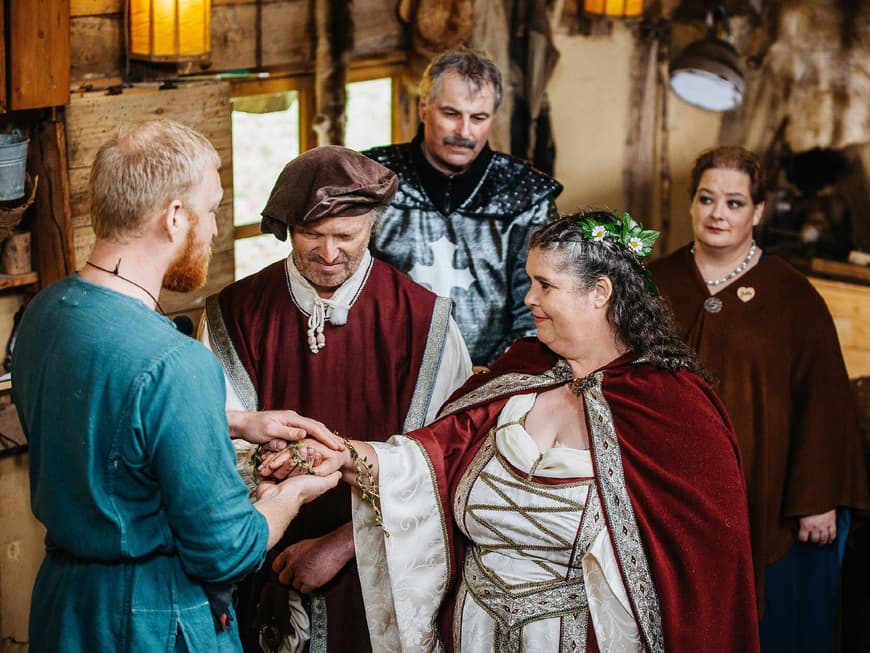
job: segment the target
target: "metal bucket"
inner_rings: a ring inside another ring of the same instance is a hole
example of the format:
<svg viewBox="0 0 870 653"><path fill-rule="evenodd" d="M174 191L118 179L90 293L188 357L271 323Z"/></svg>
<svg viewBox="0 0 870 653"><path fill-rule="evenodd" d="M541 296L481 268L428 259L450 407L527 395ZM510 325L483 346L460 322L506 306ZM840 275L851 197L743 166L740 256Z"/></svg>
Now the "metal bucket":
<svg viewBox="0 0 870 653"><path fill-rule="evenodd" d="M9 134L0 134L0 201L18 200L25 195L25 175L27 150L29 142L29 138L24 138L20 131L16 130Z"/></svg>

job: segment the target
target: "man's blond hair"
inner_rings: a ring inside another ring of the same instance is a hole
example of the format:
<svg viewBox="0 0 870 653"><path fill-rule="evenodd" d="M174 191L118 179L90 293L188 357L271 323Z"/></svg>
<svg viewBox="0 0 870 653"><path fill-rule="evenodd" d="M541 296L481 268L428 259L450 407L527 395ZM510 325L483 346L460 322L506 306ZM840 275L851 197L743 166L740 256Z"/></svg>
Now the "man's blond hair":
<svg viewBox="0 0 870 653"><path fill-rule="evenodd" d="M159 119L129 124L122 127L114 137L100 147L92 167L89 180L90 212L94 231L99 239L122 240L140 235L144 225L155 213L164 210L173 199L185 199L192 188L202 181L209 167L221 168L220 157L212 144L200 132L174 121Z"/></svg>

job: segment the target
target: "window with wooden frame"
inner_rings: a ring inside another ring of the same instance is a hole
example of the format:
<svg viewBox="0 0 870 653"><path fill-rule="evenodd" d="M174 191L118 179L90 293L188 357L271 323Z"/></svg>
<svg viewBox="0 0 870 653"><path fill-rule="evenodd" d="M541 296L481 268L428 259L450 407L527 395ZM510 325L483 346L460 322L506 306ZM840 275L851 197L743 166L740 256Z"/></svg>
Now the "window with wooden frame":
<svg viewBox="0 0 870 653"><path fill-rule="evenodd" d="M234 81L232 90L233 200L235 255L235 279L243 278L288 255L289 244L259 232L260 213L279 173L286 163L302 152L316 145L316 135L312 127L315 110L314 74L300 74ZM348 74L346 115L345 146L359 150L390 143L399 137L399 124L396 118L398 75L401 69L400 63L353 66Z"/></svg>

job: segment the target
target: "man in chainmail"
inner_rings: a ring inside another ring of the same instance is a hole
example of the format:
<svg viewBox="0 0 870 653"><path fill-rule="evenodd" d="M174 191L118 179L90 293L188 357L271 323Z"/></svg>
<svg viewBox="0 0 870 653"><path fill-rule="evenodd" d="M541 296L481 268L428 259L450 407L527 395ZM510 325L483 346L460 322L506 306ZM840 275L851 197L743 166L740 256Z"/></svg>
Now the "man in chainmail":
<svg viewBox="0 0 870 653"><path fill-rule="evenodd" d="M501 73L490 59L466 48L442 54L429 63L420 83L419 113L421 124L417 135L410 143L374 148L364 153L398 173L400 187L371 238L372 253L410 275L414 280L453 300L455 317L475 365L488 365L516 339L534 333L534 320L522 301L530 285L525 269L528 235L557 214L554 200L563 186L522 160L490 149L487 141L502 95Z"/></svg>

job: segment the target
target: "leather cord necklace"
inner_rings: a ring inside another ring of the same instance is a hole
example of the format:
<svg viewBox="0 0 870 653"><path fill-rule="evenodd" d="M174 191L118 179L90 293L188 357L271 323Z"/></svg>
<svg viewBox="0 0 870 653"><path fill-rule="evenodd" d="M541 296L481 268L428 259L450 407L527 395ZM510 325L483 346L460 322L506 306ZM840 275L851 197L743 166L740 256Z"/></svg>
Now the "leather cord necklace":
<svg viewBox="0 0 870 653"><path fill-rule="evenodd" d="M158 311L165 316L165 312L155 296L146 288L140 284L120 274L119 269L121 259L119 258L114 269L112 270L98 265L88 260L86 264L98 270L102 271L130 284L138 288L147 294L154 302Z"/></svg>

